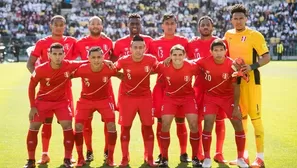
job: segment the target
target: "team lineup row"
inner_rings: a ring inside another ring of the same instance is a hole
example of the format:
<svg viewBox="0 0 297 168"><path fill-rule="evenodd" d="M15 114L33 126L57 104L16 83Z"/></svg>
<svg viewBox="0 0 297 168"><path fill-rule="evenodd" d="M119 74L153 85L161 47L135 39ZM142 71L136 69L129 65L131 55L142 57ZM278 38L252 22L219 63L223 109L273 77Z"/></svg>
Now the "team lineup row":
<svg viewBox="0 0 297 168"><path fill-rule="evenodd" d="M187 145L187 132L184 120L188 120L190 131L190 143L192 147L192 159L193 167L211 167L210 150L212 128L216 121L217 145L216 153L214 160L221 163L225 163L222 150L225 134L224 118L229 117L234 127L238 154L238 159L229 163L236 164L241 167L248 167L249 162L245 143L246 121L249 114L255 129L257 157L250 167L264 167L263 140L263 128L261 120L261 93L260 76L258 68L268 63L270 59L264 38L260 33L245 26L247 11L242 5L235 5L231 11L234 28L226 33L224 42L211 35L213 24L212 19L206 16L198 20L197 29L202 36L189 41L185 38L175 34L177 23L174 15L168 14L164 15L162 27L164 31L164 36L154 40L148 36L141 35L141 19L139 15L133 14L129 16L129 23L130 35L116 41L114 47L111 40L102 33L102 20L97 17L90 18L89 25L90 35L77 41L70 37L63 36L65 25L65 19L61 16L52 17L51 23L52 35L38 41L28 61L27 66L32 75L29 87L29 94L31 109L29 116L31 122L27 138L27 145L29 158L27 164L23 167L35 167L35 151L37 144L37 136L39 128L43 124L42 144L43 152L42 158L38 163L45 164L49 161L48 150L53 114L57 117L64 131L64 139L65 153L64 164L67 168L72 166L71 157L73 145L75 141L78 155L77 166L81 166L85 164L82 147L84 138L87 148L86 162L93 160L90 126L92 113L97 109L101 114L105 124L105 147L106 163L114 167L113 153L117 135L115 127L114 114L112 106L115 104L110 77L117 76L122 80L119 91L118 105L121 134L122 160L119 166L126 167L130 161L128 149L131 125L137 112L140 116L142 124L142 134L144 142L144 160L151 166L168 167L168 149L170 141L169 129L174 117L177 124L177 134L180 144L181 154L180 159L183 163L191 161L186 153ZM81 96L76 106L75 117L75 132L72 131L72 120L68 106L72 101L70 81L71 77L81 77L83 85ZM156 135L160 152L157 161L153 161L154 134L152 129L153 117L158 118ZM157 82L151 96L149 76L153 72L158 73ZM108 59L115 61L115 69L110 69L106 65L112 66ZM35 98L35 88L40 82L40 89ZM85 61L66 61L75 59L78 55ZM192 76L196 76L194 87L191 86ZM244 81L234 77L243 76ZM43 64L36 67L37 61ZM165 60L166 65L158 63ZM204 127L202 132L202 122L204 118ZM117 71L123 68L123 73ZM186 57L194 61L185 60ZM231 60L240 57L237 61Z"/></svg>

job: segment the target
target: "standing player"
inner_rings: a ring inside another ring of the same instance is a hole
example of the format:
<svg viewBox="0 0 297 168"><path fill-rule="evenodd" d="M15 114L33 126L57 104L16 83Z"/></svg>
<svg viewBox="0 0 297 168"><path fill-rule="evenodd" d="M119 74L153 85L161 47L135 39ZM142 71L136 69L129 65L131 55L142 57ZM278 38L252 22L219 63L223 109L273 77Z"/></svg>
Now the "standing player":
<svg viewBox="0 0 297 168"><path fill-rule="evenodd" d="M75 53L76 55L81 57L82 60L87 60L88 58L88 53L89 49L95 46L99 46L102 50L104 59L109 60L110 60L110 56L112 52L112 48L113 46L112 41L110 38L106 37L102 37L101 34L103 27L102 21L98 16L94 16L89 19L89 23L88 27L89 29L90 35L87 36L82 38L83 39L78 40L75 46ZM91 116L85 121L84 125L84 129L83 133L87 149L86 160L88 162L90 162L94 160L92 145L92 122L93 116L91 113ZM104 125L105 142L104 153L104 157L107 158L108 152L108 134L106 125ZM111 81L108 82L110 93L111 99L113 100L113 104L115 104L113 91Z"/></svg>
<svg viewBox="0 0 297 168"><path fill-rule="evenodd" d="M236 78L231 78L234 72L232 68L232 64L233 62L230 58L225 56L226 52L226 46L222 40L217 39L212 42L211 47L211 52L212 56L196 60L196 64L200 67L205 75L204 82L204 100L203 105L204 127L202 135L203 146L205 157L202 167L209 168L211 167L210 150L212 136L211 134L216 117L219 116L219 113L226 113L232 124L234 128L235 132L235 138L237 147L238 157L237 163L239 167L244 168L248 168L248 164L244 161L243 157L245 141L245 134L243 130L241 119L241 113L239 109L239 105L240 87L236 82Z"/></svg>
<svg viewBox="0 0 297 168"><path fill-rule="evenodd" d="M71 112L69 106L67 94L66 92L70 86L68 84L70 79L70 75L76 68L80 66L82 62L72 62L67 60L63 60L65 55L63 47L60 43L53 43L49 49L49 61L37 67L32 74L29 86L29 96L31 109L29 115L30 125L27 137L27 146L28 154L29 158L27 164L23 167L28 168L35 168L35 154L37 143L37 136L39 129L41 125L44 121L47 116L55 114L63 129L64 139L64 148L65 152L64 159L64 166L68 168L73 166L70 160L72 152L74 141L74 137L72 127L72 117ZM38 84L40 84L40 88L35 98L35 89Z"/></svg>
<svg viewBox="0 0 297 168"><path fill-rule="evenodd" d="M250 76L250 81L248 82L241 80L240 83L240 90L241 94L240 99L240 106L242 111L243 121L242 119L244 131L247 135L247 120L248 116L250 117L254 128L255 140L256 140L257 154L255 161L251 165L251 167L265 167L264 162L264 131L262 122L261 99L261 84L259 68L269 63L270 59L269 51L266 44L265 40L262 34L257 31L245 26L247 19L247 10L242 4L238 4L233 6L231 10L232 19L231 21L234 27L235 28L227 31L224 38L228 42L230 58L234 58L241 57L246 64L244 67L246 71ZM245 158L248 159L247 145L245 148ZM230 164L236 164L236 162L230 162Z"/></svg>
<svg viewBox="0 0 297 168"><path fill-rule="evenodd" d="M76 39L72 37L67 36L63 36L63 34L66 28L66 21L64 17L59 15L55 15L57 16L52 17L50 22L50 26L52 33L52 35L39 40L36 44L34 50L32 51L27 63L27 68L32 74L34 70L37 60L41 63L48 61L48 51L51 45L56 42L62 44L65 52L65 59L72 60L76 58L73 54L74 46L76 42ZM52 113L48 113L49 116L46 116L46 118L43 124L41 138L42 136L42 158L36 163L41 164L45 164L49 162L50 160L48 153L49 143L51 136L52 132L52 128L51 123L52 125L53 115L50 114ZM69 101L70 101L72 112L73 110L73 103L72 98L71 85L70 80L68 85L69 85L67 93Z"/></svg>
<svg viewBox="0 0 297 168"><path fill-rule="evenodd" d="M168 167L168 150L170 142L170 127L172 122L174 118L178 112L185 115L187 119L189 125L190 131L190 141L192 148L192 159L193 167L201 167L201 163L197 157L199 138L198 125L197 127L198 120L198 116L197 105L195 99L194 91L192 85L192 77L197 73L198 69L196 64L184 60L186 56L186 52L183 46L179 45L176 45L171 48L170 53L171 63L168 67L163 64L159 64L158 68L156 70L159 74L163 74L166 80L162 109L162 126L160 138L161 140L162 154L162 158L160 162L159 167Z"/></svg>
<svg viewBox="0 0 297 168"><path fill-rule="evenodd" d="M188 40L184 37L176 35L177 22L176 17L172 14L165 14L162 19L162 28L164 32L164 35L156 39L151 43L149 53L157 57L158 61L162 61L169 57L171 48L175 45L178 44L182 45L186 50L188 44ZM157 126L157 130L156 134L160 151L161 153L160 140L161 126L162 128L161 117L161 109L163 97L165 86L165 79L160 73L157 78L156 84L153 90L154 115L158 119ZM185 118L184 114L177 113L175 118L177 130L177 135L179 140L180 148L180 162L189 162L188 156L186 152L187 146L187 132L185 122ZM161 156L161 154L157 158L156 163L159 163Z"/></svg>
<svg viewBox="0 0 297 168"><path fill-rule="evenodd" d="M207 57L211 56L210 49L211 44L214 40L219 38L212 35L213 29L213 20L208 16L204 16L199 19L197 26L197 29L200 33L200 37L196 37L190 41L187 50L187 55L188 59L193 59ZM214 160L219 163L227 163L223 156L223 145L225 137L225 121L224 123L225 113L218 113L223 115L217 115L216 122L216 129L215 129L217 137L216 144L216 153L214 157ZM198 129L201 135L202 131L203 109L203 97L204 93L203 86L205 76L201 73L196 76L196 79L194 85L195 95L198 106L198 115L199 113L198 122ZM199 138L200 151L198 151L198 160L204 160L202 149L202 142Z"/></svg>
<svg viewBox="0 0 297 168"><path fill-rule="evenodd" d="M82 90L80 99L77 102L75 118L75 139L78 156L78 162L77 166L83 166L85 163L83 153L83 136L82 132L85 121L97 110L101 115L105 123L108 135L108 143L107 148L108 152L107 163L110 166L115 166L113 159L113 155L117 137L117 134L115 124L115 116L113 108L113 102L110 95L110 87L109 82L111 76L116 74L116 70L114 68L113 70L103 63L104 57L104 51L99 47L91 47L88 52L88 59L90 63L84 64L77 69L73 75L73 77L81 77L82 81Z"/></svg>
<svg viewBox="0 0 297 168"><path fill-rule="evenodd" d="M144 54L146 47L145 43L143 38L138 35L135 35L131 44L131 55L129 55L122 57L116 62L116 66L118 70L123 69L123 78L120 85L119 100L119 123L121 126L121 138L122 160L120 166L124 167L128 165L130 159L129 156L129 152L130 130L135 116L138 112L142 125L142 132L144 143L144 159L146 163L150 166L155 166L153 159L154 137L152 126L154 122L153 118L152 109L152 100L150 88L150 75L153 70L157 65L157 61L155 57L151 55Z"/></svg>
<svg viewBox="0 0 297 168"><path fill-rule="evenodd" d="M130 45L132 40L135 35L139 35L143 38L146 45L146 48L145 53L147 53L149 49L150 43L151 43L153 39L149 36L141 34L142 25L141 24L141 17L139 14L135 13L128 15L128 25L130 33L130 35L128 35L122 38L118 39L115 43L114 47L113 56L112 60L116 61L118 59L123 56L130 55L131 53L130 49Z"/></svg>

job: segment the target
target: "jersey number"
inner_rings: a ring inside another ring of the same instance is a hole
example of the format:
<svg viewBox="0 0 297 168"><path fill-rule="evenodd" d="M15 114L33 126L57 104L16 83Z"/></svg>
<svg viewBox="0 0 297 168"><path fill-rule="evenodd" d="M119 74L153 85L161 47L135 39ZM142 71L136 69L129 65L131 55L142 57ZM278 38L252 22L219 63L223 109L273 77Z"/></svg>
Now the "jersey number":
<svg viewBox="0 0 297 168"><path fill-rule="evenodd" d="M127 73L127 77L130 81L132 78L130 73Z"/></svg>
<svg viewBox="0 0 297 168"><path fill-rule="evenodd" d="M210 81L211 81L211 75L207 73L205 73L205 80Z"/></svg>

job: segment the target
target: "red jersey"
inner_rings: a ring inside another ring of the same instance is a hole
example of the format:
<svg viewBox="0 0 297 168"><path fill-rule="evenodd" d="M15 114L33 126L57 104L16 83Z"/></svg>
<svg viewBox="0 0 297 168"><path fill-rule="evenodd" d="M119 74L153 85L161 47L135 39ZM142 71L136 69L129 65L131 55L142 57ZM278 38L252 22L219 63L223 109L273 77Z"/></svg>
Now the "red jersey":
<svg viewBox="0 0 297 168"><path fill-rule="evenodd" d="M176 35L171 39L167 39L162 36L154 40L151 44L149 48L149 53L157 57L158 61L162 61L169 57L170 55L170 49L175 45L179 44L182 45L187 51L188 42L187 38L180 36Z"/></svg>
<svg viewBox="0 0 297 168"><path fill-rule="evenodd" d="M159 74L163 74L164 77L166 82L165 91L165 95L168 96L178 98L189 96L194 96L194 91L192 85L192 77L196 74L198 70L198 66L193 62L192 62L185 60L184 63L183 67L179 69L175 69L171 63L168 67L163 64L160 63L156 69L156 70Z"/></svg>
<svg viewBox="0 0 297 168"><path fill-rule="evenodd" d="M64 37L60 40L55 40L50 36L45 37L45 38L38 40L33 51L32 50L31 55L36 57L39 58L41 64L49 60L48 56L48 52L51 45L52 44L56 42L62 44L64 49L65 55L65 59L70 60L75 60L76 58L76 56L74 54L74 46L76 42L76 39L72 37L68 36L62 36Z"/></svg>
<svg viewBox="0 0 297 168"><path fill-rule="evenodd" d="M86 36L77 41L77 42L75 46L75 52L76 56L80 56L82 60L87 60L88 58L88 51L91 47L98 46L103 50L104 55L104 59L110 60L110 55L112 51L113 44L111 39L109 38L102 37L96 38L94 38L90 36Z"/></svg>
<svg viewBox="0 0 297 168"><path fill-rule="evenodd" d="M116 62L116 66L118 70L123 69L124 75L120 85L121 90L120 88L121 93L119 94L125 95L123 94L134 96L151 96L150 85L150 75L153 70L154 70L158 63L156 58L155 57L151 55L145 54L143 58L140 62L137 62L133 61L132 56L130 55L122 57Z"/></svg>
<svg viewBox="0 0 297 168"><path fill-rule="evenodd" d="M110 77L116 74L116 69L112 70L103 63L103 67L100 71L96 72L93 72L89 63L87 63L82 65L74 72L73 77L81 77L82 85L81 98L87 99L90 100L99 100L106 99L110 97L109 91L109 87Z"/></svg>
<svg viewBox="0 0 297 168"><path fill-rule="evenodd" d="M206 40L201 39L200 37L196 37L189 41L188 47L187 50L187 55L188 59L195 59L203 57L207 57L211 56L210 49L211 43L216 39L218 39L218 37L212 36L210 39Z"/></svg>
<svg viewBox="0 0 297 168"><path fill-rule="evenodd" d="M35 107L35 99L45 101L49 101L54 102L66 100L68 99L66 92L67 87L71 87L69 85L70 77L71 73L83 63L87 63L84 61L73 61L63 60L62 65L59 69L54 69L50 66L50 62L49 61L37 67L36 68L31 77L29 87L29 95L30 103L31 107ZM38 83L40 83L40 87L36 98L35 97L35 89Z"/></svg>
<svg viewBox="0 0 297 168"><path fill-rule="evenodd" d="M232 73L235 71L231 68L233 60L231 58L227 57L226 56L225 60L223 64L216 64L213 57L206 57L208 58L204 58L196 60L195 59L196 64L201 68L204 74L204 80L203 84L204 84L205 93L213 96L220 97L226 96L229 97L233 96L234 90L233 85L232 83L236 81L236 78L232 78Z"/></svg>
<svg viewBox="0 0 297 168"><path fill-rule="evenodd" d="M124 37L119 39L115 42L113 54L115 56L118 58L123 57L121 56L126 56L131 54L130 49L131 41L134 39L130 37L130 35ZM146 45L146 49L145 53L148 53L150 45L150 43L154 40L149 36L140 34L140 38L141 37L143 38Z"/></svg>

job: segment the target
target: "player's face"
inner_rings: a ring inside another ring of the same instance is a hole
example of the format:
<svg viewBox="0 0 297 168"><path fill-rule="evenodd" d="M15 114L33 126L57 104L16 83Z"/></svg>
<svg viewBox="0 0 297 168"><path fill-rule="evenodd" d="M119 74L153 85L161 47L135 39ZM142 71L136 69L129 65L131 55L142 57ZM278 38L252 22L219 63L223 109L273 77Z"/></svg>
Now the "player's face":
<svg viewBox="0 0 297 168"><path fill-rule="evenodd" d="M91 66L95 67L99 67L103 62L104 59L103 56L102 52L96 51L93 52L92 51L88 58L89 62L90 62Z"/></svg>
<svg viewBox="0 0 297 168"><path fill-rule="evenodd" d="M102 21L97 18L95 18L91 20L88 27L91 35L95 36L99 36L103 29Z"/></svg>
<svg viewBox="0 0 297 168"><path fill-rule="evenodd" d="M240 12L235 12L237 13L233 13L232 17L231 22L233 26L236 30L243 30L245 29L245 25L247 21L247 18L244 13Z"/></svg>
<svg viewBox="0 0 297 168"><path fill-rule="evenodd" d="M210 20L206 19L203 19L200 23L198 27L198 30L202 37L203 36L209 36L211 35L213 30L213 26Z"/></svg>
<svg viewBox="0 0 297 168"><path fill-rule="evenodd" d="M52 32L53 35L58 36L63 36L66 26L66 25L62 19L55 19L51 25L50 25Z"/></svg>
<svg viewBox="0 0 297 168"><path fill-rule="evenodd" d="M140 34L141 28L141 23L140 19L136 18L132 18L129 20L128 27L129 25L130 34L132 35L136 35Z"/></svg>
<svg viewBox="0 0 297 168"><path fill-rule="evenodd" d="M138 59L142 58L144 53L146 49L145 43L142 41L136 41L132 43L131 46L131 53L133 58Z"/></svg>
<svg viewBox="0 0 297 168"><path fill-rule="evenodd" d="M176 31L177 25L177 24L174 18L170 18L170 19L165 20L162 25L162 28L164 32L164 34L169 35L174 35Z"/></svg>
<svg viewBox="0 0 297 168"><path fill-rule="evenodd" d="M64 54L64 50L62 49L57 49L53 48L51 52L49 53L49 57L51 61L54 65L59 65L62 63L62 59L63 60L65 55Z"/></svg>
<svg viewBox="0 0 297 168"><path fill-rule="evenodd" d="M224 61L226 53L226 48L225 50L224 46L214 46L212 51L210 51L214 58L217 62L221 62Z"/></svg>
<svg viewBox="0 0 297 168"><path fill-rule="evenodd" d="M173 50L172 54L170 56L172 60L172 63L176 65L180 65L183 64L184 60L186 56L184 52L181 50Z"/></svg>

